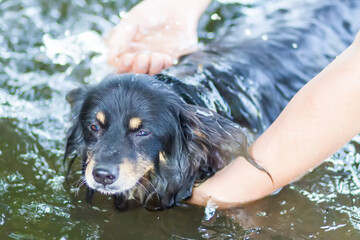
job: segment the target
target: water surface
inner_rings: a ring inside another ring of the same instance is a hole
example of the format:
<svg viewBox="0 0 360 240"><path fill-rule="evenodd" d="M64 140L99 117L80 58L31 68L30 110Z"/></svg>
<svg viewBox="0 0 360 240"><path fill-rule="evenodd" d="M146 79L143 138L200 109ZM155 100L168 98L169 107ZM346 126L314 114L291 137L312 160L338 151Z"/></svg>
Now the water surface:
<svg viewBox="0 0 360 240"><path fill-rule="evenodd" d="M0 0L0 7L0 239L239 239L243 238L258 239L360 239L360 193L359 166L360 136L357 137L322 165L298 181L284 188L281 192L243 208L221 212L214 209L180 204L172 209L160 212L150 212L140 208L125 212L115 211L110 197L96 196L91 207L84 200L85 187L81 187L79 161L75 163L77 171L73 171L69 186L65 180L66 169L62 162L65 134L69 124L69 107L65 101L65 94L76 86L98 82L110 70L105 66L102 38L119 20L121 15L137 2L112 0L99 1L41 0ZM207 42L236 18L254 15L265 0L239 2L229 1L224 5L214 4L200 22L200 34L202 42Z"/></svg>

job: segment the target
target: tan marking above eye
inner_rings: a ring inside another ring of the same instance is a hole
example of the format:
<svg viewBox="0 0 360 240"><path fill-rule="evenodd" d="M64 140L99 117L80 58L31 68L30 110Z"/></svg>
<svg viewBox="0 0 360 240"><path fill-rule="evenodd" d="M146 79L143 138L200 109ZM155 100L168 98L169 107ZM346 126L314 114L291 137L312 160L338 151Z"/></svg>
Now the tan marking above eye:
<svg viewBox="0 0 360 240"><path fill-rule="evenodd" d="M105 114L104 113L100 111L101 112L99 112L96 114L96 118L101 124L105 125L105 119L106 121Z"/></svg>
<svg viewBox="0 0 360 240"><path fill-rule="evenodd" d="M137 117L134 117L130 119L129 124L129 128L133 130L135 130L139 128L142 122L142 120L141 119Z"/></svg>

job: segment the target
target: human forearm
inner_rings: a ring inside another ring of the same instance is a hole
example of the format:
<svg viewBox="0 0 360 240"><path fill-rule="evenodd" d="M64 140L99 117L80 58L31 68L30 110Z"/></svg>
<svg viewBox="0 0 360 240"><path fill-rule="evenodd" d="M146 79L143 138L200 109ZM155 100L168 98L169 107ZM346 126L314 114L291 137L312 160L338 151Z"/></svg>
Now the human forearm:
<svg viewBox="0 0 360 240"><path fill-rule="evenodd" d="M296 179L305 173L310 169L315 167L341 147L360 131L360 34L354 43L325 69L302 89L295 96L274 123L254 143L250 149L250 155L269 171L273 178L274 184L264 172L258 170L239 156L232 164L220 171L213 177L194 189L191 203L205 205L210 201L222 208L235 206L261 198Z"/></svg>
<svg viewBox="0 0 360 240"><path fill-rule="evenodd" d="M250 150L253 157L262 163L268 170L272 174L276 188L280 187L303 175L306 171L318 165L325 159L335 152L360 131L360 50L354 43L325 69L302 89L299 92L291 101L278 118L264 134L258 139L254 143Z"/></svg>

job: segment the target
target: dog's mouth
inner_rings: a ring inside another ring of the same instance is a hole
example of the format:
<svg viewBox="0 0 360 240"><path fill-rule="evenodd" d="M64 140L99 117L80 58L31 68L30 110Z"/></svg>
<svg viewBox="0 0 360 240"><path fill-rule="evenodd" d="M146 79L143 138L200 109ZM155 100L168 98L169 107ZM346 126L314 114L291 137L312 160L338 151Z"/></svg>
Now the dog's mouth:
<svg viewBox="0 0 360 240"><path fill-rule="evenodd" d="M84 178L86 183L88 187L94 190L104 194L111 195L122 194L120 193L128 192L136 188L136 186L140 186L144 190L148 191L145 186L144 182L150 182L146 177L150 171L154 169L153 165L150 161L143 158L139 158L136 162L136 164L131 163L128 159L123 159L120 164L103 164L98 162L93 158L89 156L86 166Z"/></svg>

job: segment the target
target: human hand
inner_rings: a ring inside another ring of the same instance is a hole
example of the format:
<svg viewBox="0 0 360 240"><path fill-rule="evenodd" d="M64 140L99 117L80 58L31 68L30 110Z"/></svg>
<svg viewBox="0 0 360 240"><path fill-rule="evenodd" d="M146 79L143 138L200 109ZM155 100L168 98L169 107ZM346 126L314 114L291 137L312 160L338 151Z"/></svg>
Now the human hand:
<svg viewBox="0 0 360 240"><path fill-rule="evenodd" d="M177 0L173 1L163 0L147 0L141 2L129 11L128 13L114 29L108 38L107 44L109 49L108 60L109 64L115 66L119 73L127 72L155 74L172 65L180 56L191 52L195 50L197 45L197 25L198 19L209 1L207 0L198 0L204 4L194 4L187 0Z"/></svg>
<svg viewBox="0 0 360 240"><path fill-rule="evenodd" d="M237 207L269 195L277 189L276 186L265 172L260 170L250 163L243 157L238 157L227 166L220 170L215 175L193 188L192 197L185 202L192 204L206 206L210 206L222 209L227 208Z"/></svg>

